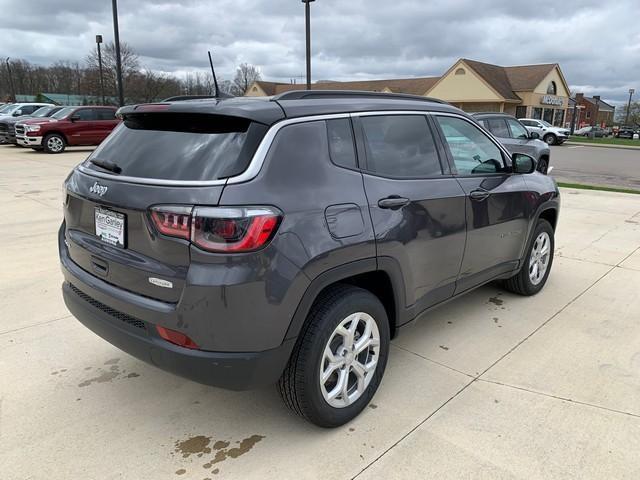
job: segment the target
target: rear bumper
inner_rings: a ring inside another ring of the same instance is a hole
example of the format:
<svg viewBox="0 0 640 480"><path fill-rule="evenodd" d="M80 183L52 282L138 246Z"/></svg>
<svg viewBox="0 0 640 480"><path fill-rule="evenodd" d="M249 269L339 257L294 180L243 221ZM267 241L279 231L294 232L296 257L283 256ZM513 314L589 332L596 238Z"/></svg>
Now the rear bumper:
<svg viewBox="0 0 640 480"><path fill-rule="evenodd" d="M82 270L68 258L65 247L60 249L62 271L65 278L62 288L64 301L68 309L82 324L113 345L134 357L167 371L203 384L234 390L245 390L273 384L277 381L285 367L295 343L295 339L286 340L277 348L256 352L216 352L188 349L169 343L159 336L154 324L126 312L115 302L111 302L106 292L115 287Z"/></svg>
<svg viewBox="0 0 640 480"><path fill-rule="evenodd" d="M19 135L21 136L16 136L16 140L17 144L28 147L34 147L41 146L42 142L42 136L33 136Z"/></svg>

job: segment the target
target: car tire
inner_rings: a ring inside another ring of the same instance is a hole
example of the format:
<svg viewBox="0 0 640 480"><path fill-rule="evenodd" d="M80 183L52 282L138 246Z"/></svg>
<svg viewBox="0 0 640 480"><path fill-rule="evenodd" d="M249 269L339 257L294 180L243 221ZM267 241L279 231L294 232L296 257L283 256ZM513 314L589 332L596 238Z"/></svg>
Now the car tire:
<svg viewBox="0 0 640 480"><path fill-rule="evenodd" d="M547 220L539 219L534 230L530 244L527 248L527 253L520 271L514 276L504 281L504 285L507 290L521 295L528 296L534 295L540 291L544 286L548 278L552 267L554 255L554 231L551 225Z"/></svg>
<svg viewBox="0 0 640 480"><path fill-rule="evenodd" d="M327 289L313 305L286 367L278 383L279 392L285 404L297 414L314 424L324 428L338 427L355 418L369 403L381 382L387 362L390 340L388 317L384 307L378 298L369 291L347 284L337 284ZM369 341L369 345L359 353L356 348L365 346ZM327 373L323 382L321 370Z"/></svg>
<svg viewBox="0 0 640 480"><path fill-rule="evenodd" d="M43 150L47 153L54 154L61 153L65 150L66 146L66 142L63 136L59 134L53 133L45 136L42 143L43 145Z"/></svg>
<svg viewBox="0 0 640 480"><path fill-rule="evenodd" d="M544 141L549 145L556 145L557 143L557 137L553 134L549 134L551 133L544 135L543 140Z"/></svg>
<svg viewBox="0 0 640 480"><path fill-rule="evenodd" d="M542 157L538 160L536 167L536 170L544 174L547 174L548 168L548 161L546 158Z"/></svg>

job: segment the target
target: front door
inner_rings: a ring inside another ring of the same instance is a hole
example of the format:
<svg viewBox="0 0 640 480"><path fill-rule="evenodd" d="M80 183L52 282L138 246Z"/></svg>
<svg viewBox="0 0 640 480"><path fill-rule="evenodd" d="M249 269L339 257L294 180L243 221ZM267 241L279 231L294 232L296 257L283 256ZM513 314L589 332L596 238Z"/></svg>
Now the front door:
<svg viewBox="0 0 640 480"><path fill-rule="evenodd" d="M398 262L405 281L405 307L413 307L416 314L426 308L452 296L463 255L465 239L465 193L450 171L441 145L436 142L430 120L424 114L380 115L363 114L353 117L365 188L375 233L378 258L389 257Z"/></svg>
<svg viewBox="0 0 640 480"><path fill-rule="evenodd" d="M95 144L99 135L97 123L97 117L94 109L89 107L81 108L75 111L72 116L74 125L69 138L70 144L81 145L90 145Z"/></svg>
<svg viewBox="0 0 640 480"><path fill-rule="evenodd" d="M436 123L447 146L447 153L456 177L466 196L466 212L467 238L464 256L456 289L456 293L466 290L516 268L519 262L523 244L526 238L529 207L526 185L521 175L511 173L510 163L497 145L483 131L464 117L436 115Z"/></svg>

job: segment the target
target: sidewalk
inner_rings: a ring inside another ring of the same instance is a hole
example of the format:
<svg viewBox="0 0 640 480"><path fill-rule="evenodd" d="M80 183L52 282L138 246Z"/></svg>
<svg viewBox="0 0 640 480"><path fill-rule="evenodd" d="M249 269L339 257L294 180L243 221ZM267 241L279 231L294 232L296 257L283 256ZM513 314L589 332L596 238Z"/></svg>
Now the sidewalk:
<svg viewBox="0 0 640 480"><path fill-rule="evenodd" d="M563 144L568 145L576 146L595 147L599 147L620 149L635 150L640 150L640 141L638 141L638 146L626 145L605 144L597 143L578 142L572 141L568 141Z"/></svg>

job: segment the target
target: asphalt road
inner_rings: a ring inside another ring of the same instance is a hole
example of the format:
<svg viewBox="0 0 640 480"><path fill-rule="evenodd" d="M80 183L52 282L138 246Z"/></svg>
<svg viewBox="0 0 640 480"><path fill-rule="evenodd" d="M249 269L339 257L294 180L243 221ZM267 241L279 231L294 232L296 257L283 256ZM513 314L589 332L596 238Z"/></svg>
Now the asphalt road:
<svg viewBox="0 0 640 480"><path fill-rule="evenodd" d="M551 146L551 164L554 168L551 174L557 181L629 188L640 190L640 150L621 149L601 147L594 147L574 145Z"/></svg>

